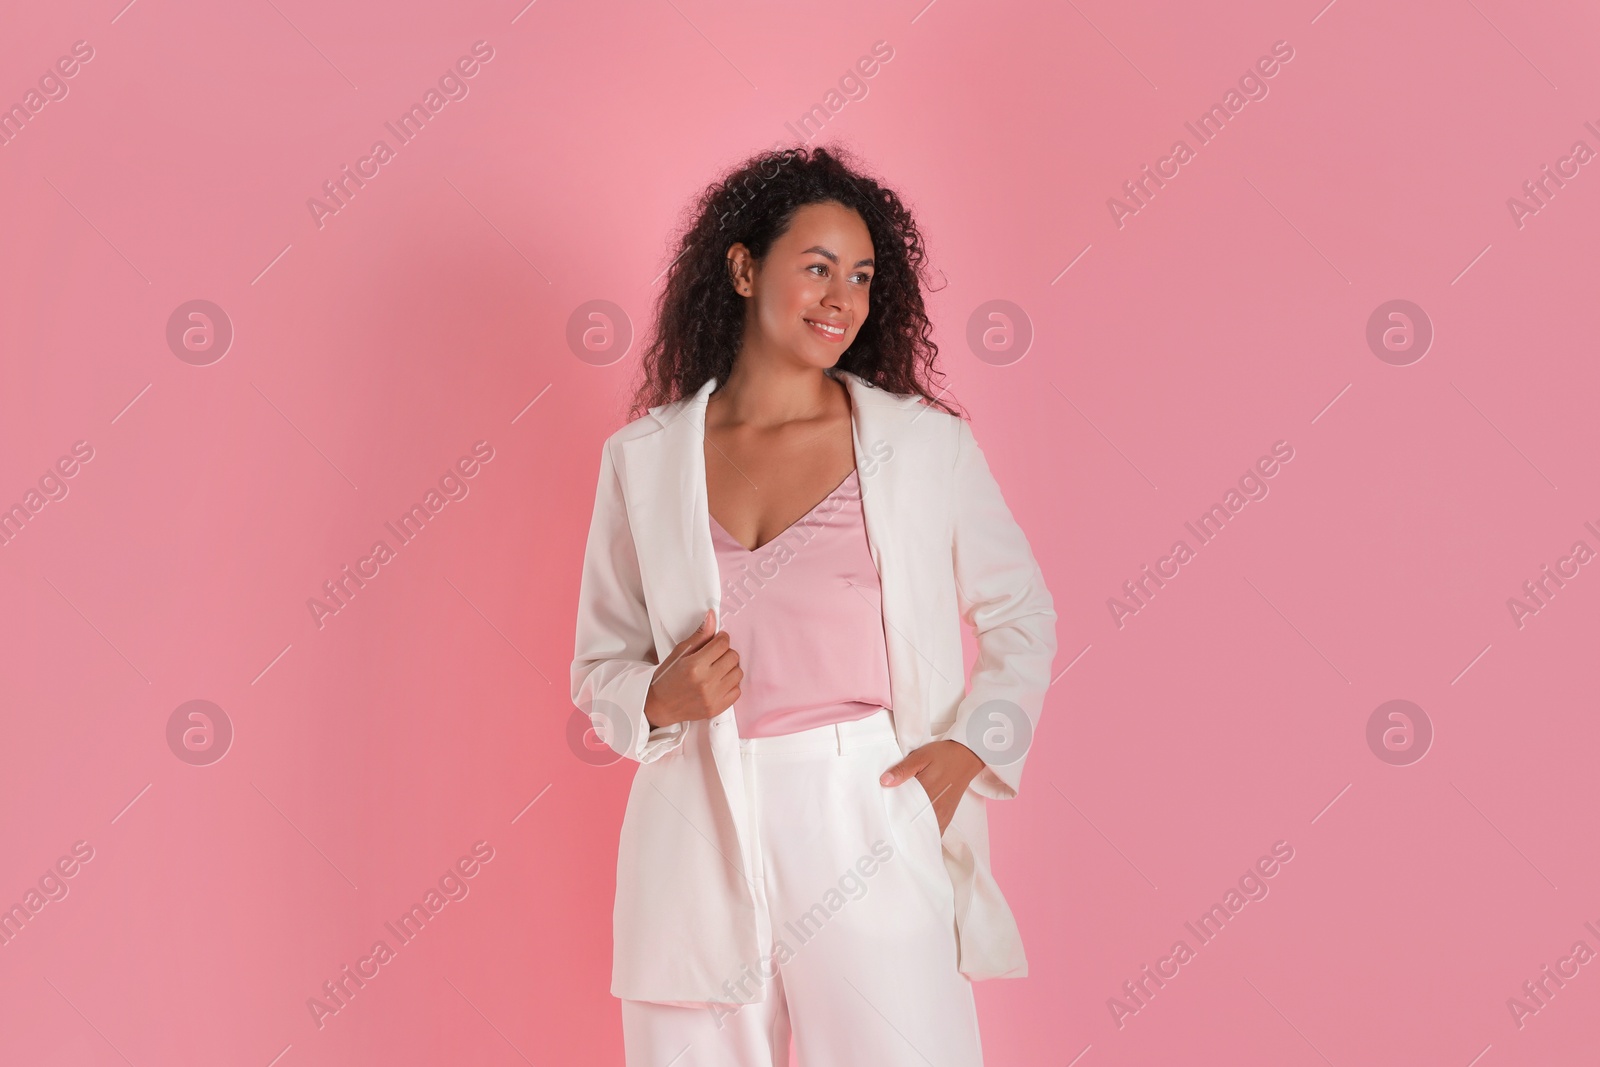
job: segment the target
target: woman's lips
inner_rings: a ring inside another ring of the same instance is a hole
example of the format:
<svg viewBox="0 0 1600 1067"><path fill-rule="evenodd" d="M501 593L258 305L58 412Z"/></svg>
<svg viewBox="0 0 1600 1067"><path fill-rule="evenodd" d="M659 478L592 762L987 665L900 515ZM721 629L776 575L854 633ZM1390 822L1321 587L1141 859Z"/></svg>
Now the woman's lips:
<svg viewBox="0 0 1600 1067"><path fill-rule="evenodd" d="M828 341L836 343L842 342L849 331L840 324L836 333L824 328L818 321L806 319L808 326L820 337Z"/></svg>

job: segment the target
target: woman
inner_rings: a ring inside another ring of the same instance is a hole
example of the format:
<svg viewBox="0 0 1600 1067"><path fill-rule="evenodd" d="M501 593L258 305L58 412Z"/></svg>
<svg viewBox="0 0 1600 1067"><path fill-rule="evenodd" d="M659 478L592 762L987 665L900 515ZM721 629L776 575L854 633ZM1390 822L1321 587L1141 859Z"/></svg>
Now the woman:
<svg viewBox="0 0 1600 1067"><path fill-rule="evenodd" d="M923 239L901 199L826 148L757 154L702 194L668 273L631 421L605 442L580 588L571 695L609 746L638 763L620 834L611 992L620 999L629 1067L787 1067L791 1035L805 1067L982 1064L971 981L1027 974L1017 926L989 870L984 800L1014 797L1056 649L1052 597L966 423L922 384L937 354L922 299ZM967 690L959 622L974 628L979 652Z"/></svg>

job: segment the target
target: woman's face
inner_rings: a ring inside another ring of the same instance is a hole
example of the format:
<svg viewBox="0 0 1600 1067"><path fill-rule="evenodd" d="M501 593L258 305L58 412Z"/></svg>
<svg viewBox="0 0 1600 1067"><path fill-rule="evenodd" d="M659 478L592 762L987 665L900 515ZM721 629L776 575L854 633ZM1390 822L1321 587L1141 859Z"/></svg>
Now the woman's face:
<svg viewBox="0 0 1600 1067"><path fill-rule="evenodd" d="M853 210L834 202L807 204L796 211L790 229L775 241L763 263L755 264L742 244L735 244L728 255L736 267L735 287L749 298L745 330L746 347L789 356L822 369L833 367L855 339L868 314L870 285L875 268L873 243L863 219Z"/></svg>

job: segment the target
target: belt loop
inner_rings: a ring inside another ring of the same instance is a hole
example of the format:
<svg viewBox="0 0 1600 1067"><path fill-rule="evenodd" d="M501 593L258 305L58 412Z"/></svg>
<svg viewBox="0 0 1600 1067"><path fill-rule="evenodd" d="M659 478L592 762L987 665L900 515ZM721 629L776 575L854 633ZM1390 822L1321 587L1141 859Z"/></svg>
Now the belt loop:
<svg viewBox="0 0 1600 1067"><path fill-rule="evenodd" d="M844 728L842 723L835 723L834 726L836 736L837 752L841 756L844 752Z"/></svg>

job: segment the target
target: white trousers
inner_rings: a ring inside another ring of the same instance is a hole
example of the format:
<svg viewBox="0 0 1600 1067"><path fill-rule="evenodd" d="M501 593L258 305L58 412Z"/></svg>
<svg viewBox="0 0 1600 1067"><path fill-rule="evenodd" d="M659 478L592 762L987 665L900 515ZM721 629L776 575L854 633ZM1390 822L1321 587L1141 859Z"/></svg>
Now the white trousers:
<svg viewBox="0 0 1600 1067"><path fill-rule="evenodd" d="M758 862L752 874L763 958L744 972L727 976L730 987L765 991L762 1000L746 1004L671 1004L623 999L621 1003L626 1067L789 1067L791 1034L801 1067L982 1067L973 984L958 971L953 889L943 862L937 819L922 785L913 778L891 788L879 784L879 776L903 756L887 708L863 719L778 736L740 739L748 814ZM672 921L672 901L662 900L662 921Z"/></svg>

